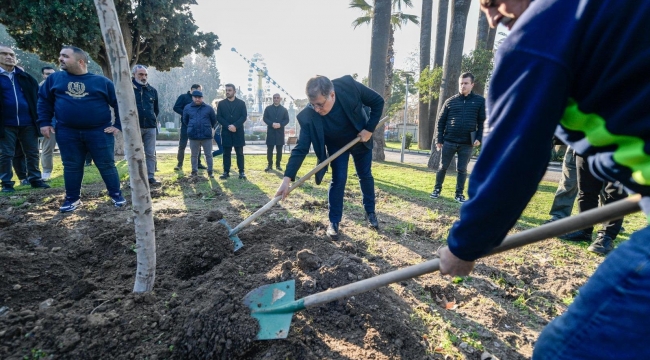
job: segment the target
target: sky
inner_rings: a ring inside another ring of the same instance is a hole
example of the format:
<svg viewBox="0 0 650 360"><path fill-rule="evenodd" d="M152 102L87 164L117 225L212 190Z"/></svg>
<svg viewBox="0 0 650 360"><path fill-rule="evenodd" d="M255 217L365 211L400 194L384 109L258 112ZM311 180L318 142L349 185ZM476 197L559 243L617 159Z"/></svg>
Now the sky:
<svg viewBox="0 0 650 360"><path fill-rule="evenodd" d="M349 9L349 0L201 0L197 0L198 4L191 7L196 24L201 32L215 32L223 46L215 54L222 84L233 83L247 94L249 66L232 48L250 60L257 53L261 54L267 67L269 76L296 99L305 98L304 89L307 80L314 75L324 75L332 79L348 74L359 73L359 79L367 76L370 57L371 25L363 25L354 29L350 23L363 14L359 9ZM418 51L420 26L409 23L395 33L395 68L403 69L414 66L413 53ZM468 53L474 47L479 10L477 1L473 1L470 10L464 52ZM413 8L401 9L405 13L421 16L421 0L412 0ZM437 14L438 1L434 0L433 29L432 40L435 40L435 22ZM279 90L271 86L272 94ZM255 76L253 83L258 84Z"/></svg>

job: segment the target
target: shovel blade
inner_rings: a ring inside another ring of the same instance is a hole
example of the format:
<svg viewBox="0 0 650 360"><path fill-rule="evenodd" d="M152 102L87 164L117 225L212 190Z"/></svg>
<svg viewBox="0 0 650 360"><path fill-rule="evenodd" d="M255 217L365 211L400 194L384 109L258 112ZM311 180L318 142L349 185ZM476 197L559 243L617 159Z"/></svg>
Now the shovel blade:
<svg viewBox="0 0 650 360"><path fill-rule="evenodd" d="M242 242L236 234L232 235L231 236L232 230L232 229L226 221L225 219L222 219L218 222L225 226L229 234L229 238L234 244L234 252L238 251L240 249L244 246Z"/></svg>
<svg viewBox="0 0 650 360"><path fill-rule="evenodd" d="M250 292L245 296L243 301L245 305L251 309L251 316L258 320L259 326L259 330L256 339L261 340L283 339L287 337L290 328L292 317L294 312L301 308L296 308L295 293L295 280L290 280L284 282L262 286L255 289Z"/></svg>

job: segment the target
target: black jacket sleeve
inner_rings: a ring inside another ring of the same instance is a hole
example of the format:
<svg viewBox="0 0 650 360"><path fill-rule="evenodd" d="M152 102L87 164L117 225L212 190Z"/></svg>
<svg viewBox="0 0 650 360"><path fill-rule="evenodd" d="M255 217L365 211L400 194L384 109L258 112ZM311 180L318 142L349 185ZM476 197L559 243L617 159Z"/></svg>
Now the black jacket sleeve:
<svg viewBox="0 0 650 360"><path fill-rule="evenodd" d="M447 123L448 114L449 108L448 103L449 105L449 98L443 105L443 107L440 112L438 117L437 124L437 144L441 144L444 143L444 134ZM478 138L478 132L477 135Z"/></svg>
<svg viewBox="0 0 650 360"><path fill-rule="evenodd" d="M355 80L355 85L359 91L361 99L362 104L369 107L370 109L369 119L364 129L370 132L374 132L375 129L380 120L382 113L384 105L384 101L383 97L373 90L360 83Z"/></svg>
<svg viewBox="0 0 650 360"><path fill-rule="evenodd" d="M184 105L184 98L185 94L183 94L178 97L173 108L173 111L182 116L183 115Z"/></svg>

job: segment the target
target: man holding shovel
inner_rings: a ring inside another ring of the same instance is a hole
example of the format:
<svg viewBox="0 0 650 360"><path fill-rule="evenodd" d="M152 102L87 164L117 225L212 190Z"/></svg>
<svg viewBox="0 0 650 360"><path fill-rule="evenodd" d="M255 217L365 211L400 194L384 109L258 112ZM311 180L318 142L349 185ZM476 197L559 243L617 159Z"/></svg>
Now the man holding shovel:
<svg viewBox="0 0 650 360"><path fill-rule="evenodd" d="M480 0L481 8L493 28L500 23L513 30L498 51L488 96L489 125L492 130L483 145L481 155L474 168L469 186L470 199L461 208L460 220L453 225L448 238L448 247L440 249L440 270L442 274L467 275L473 269L474 261L498 245L515 223L537 189L550 157L548 146L554 134L589 162L593 174L601 180L614 182L630 191L643 195L640 206L646 214L650 214L650 113L647 106L650 84L642 78L650 63L650 2L626 0ZM609 255L583 287L568 310L545 328L535 345L533 359L650 359L650 349L646 342L650 334L647 317L650 300L650 228L646 227L634 234Z"/></svg>
<svg viewBox="0 0 650 360"><path fill-rule="evenodd" d="M342 218L344 191L347 179L349 156L353 157L363 197L363 205L369 225L377 230L379 226L375 211L374 179L371 171L373 142L369 141L380 119L384 104L383 98L373 90L356 81L350 75L330 81L326 76L315 76L307 82L306 91L310 104L298 114L297 118L300 125L299 141L292 151L285 171L283 180L276 194L284 198L288 195L290 182L295 180L296 175L305 157L312 146L320 163L359 136L360 141L331 162L332 178L328 193L329 217L330 223L327 229L327 235L333 240L339 240L339 224ZM320 184L328 168L324 168L315 174L316 183Z"/></svg>

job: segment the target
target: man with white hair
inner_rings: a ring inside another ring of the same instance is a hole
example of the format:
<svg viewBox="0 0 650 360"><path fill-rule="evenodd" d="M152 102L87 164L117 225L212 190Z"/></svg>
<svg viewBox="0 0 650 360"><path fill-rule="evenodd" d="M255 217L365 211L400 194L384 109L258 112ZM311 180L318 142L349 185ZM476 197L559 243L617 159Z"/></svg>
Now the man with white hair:
<svg viewBox="0 0 650 360"><path fill-rule="evenodd" d="M147 68L143 65L138 64L133 67L132 72L132 79L138 113L139 122L143 145L145 153L148 175L148 180L150 185L160 185L159 181L155 179L154 175L156 167L156 143L157 117L159 113L158 98L158 94L156 89L148 83L148 75Z"/></svg>

